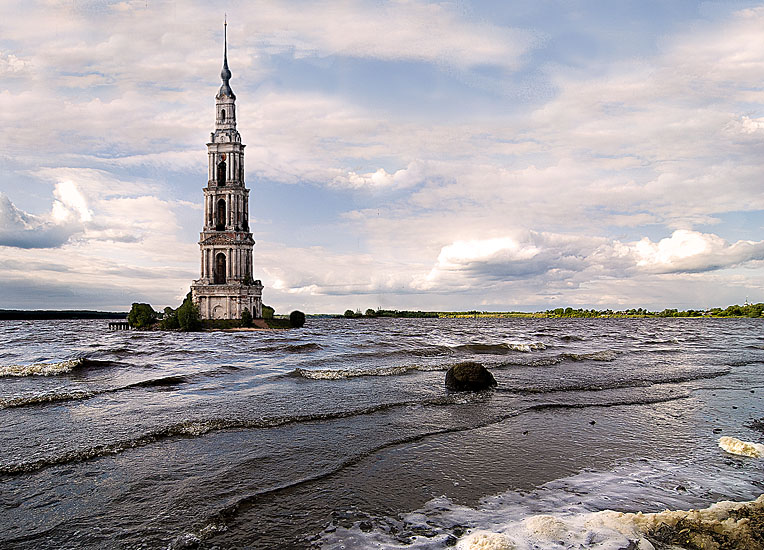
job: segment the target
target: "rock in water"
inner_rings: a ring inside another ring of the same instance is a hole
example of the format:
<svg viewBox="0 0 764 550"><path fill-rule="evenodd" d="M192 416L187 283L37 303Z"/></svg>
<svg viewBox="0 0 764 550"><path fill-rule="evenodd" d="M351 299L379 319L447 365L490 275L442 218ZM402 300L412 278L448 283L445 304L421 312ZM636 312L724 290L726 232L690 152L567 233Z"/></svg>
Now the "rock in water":
<svg viewBox="0 0 764 550"><path fill-rule="evenodd" d="M481 364L474 362L467 362L454 365L446 372L445 385L449 390L458 391L479 391L498 385L492 374Z"/></svg>

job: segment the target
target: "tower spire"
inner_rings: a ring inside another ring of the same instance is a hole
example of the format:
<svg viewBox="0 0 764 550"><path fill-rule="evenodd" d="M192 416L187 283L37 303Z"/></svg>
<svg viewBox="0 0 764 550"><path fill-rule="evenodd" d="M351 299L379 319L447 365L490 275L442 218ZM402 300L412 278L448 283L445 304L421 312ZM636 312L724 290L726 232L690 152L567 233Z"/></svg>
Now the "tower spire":
<svg viewBox="0 0 764 550"><path fill-rule="evenodd" d="M224 54L223 67L221 71L221 78L223 83L220 89L219 95L231 97L235 99L235 95L231 89L229 83L229 81L232 75L227 63L227 13L224 17Z"/></svg>

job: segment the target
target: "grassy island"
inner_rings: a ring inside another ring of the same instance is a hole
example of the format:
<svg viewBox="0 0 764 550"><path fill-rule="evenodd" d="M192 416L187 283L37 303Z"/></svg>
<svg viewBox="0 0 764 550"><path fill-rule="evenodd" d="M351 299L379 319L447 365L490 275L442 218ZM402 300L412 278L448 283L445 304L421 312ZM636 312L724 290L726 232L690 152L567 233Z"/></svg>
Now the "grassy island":
<svg viewBox="0 0 764 550"><path fill-rule="evenodd" d="M146 303L133 303L127 318L130 327L139 330L161 330L186 332L224 330L279 330L295 328L300 328L304 325L306 316L303 312L295 310L288 316L276 316L274 308L263 305L262 309L263 317L255 319L245 307L240 319L201 319L198 307L193 303L190 291L177 309L166 307L162 313L155 311L151 305Z"/></svg>

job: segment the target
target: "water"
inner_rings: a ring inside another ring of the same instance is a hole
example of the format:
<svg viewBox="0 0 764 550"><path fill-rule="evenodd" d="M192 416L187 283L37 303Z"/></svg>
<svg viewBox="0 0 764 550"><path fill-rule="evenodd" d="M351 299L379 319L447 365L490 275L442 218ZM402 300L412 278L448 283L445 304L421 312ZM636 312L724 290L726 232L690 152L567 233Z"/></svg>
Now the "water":
<svg viewBox="0 0 764 550"><path fill-rule="evenodd" d="M303 330L193 334L106 331L106 321L22 321L0 323L0 525L0 547L19 548L439 548L462 543L477 530L507 534L518 548L624 548L629 541L611 529L591 527L590 514L602 510L657 512L664 509L702 508L721 500L752 500L764 492L763 459L733 456L718 447L718 438L728 436L764 444L760 420L764 415L764 336L761 319L745 319L440 319L310 320ZM482 394L455 394L444 390L445 371L452 363L475 360L491 368L499 389ZM538 514L547 514L566 529L538 530Z"/></svg>

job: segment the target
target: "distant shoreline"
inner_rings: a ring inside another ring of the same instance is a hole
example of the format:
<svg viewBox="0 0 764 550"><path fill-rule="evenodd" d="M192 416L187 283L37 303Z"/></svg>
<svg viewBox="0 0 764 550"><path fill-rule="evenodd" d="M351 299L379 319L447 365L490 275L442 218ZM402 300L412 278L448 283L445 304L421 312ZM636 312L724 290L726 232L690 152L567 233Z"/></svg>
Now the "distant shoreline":
<svg viewBox="0 0 764 550"><path fill-rule="evenodd" d="M364 314L359 311L346 310L344 314L333 316L347 319L362 318L541 318L721 318L759 318L764 317L764 303L752 304L747 302L743 305L730 305L723 309L718 307L701 310L692 309L682 310L667 308L660 311L650 311L643 308L632 308L615 311L611 309L596 310L590 309L558 308L534 312L519 312L515 311L499 312L482 311L474 310L453 312L369 309Z"/></svg>
<svg viewBox="0 0 764 550"><path fill-rule="evenodd" d="M450 312L430 311L396 310L367 310L366 315L348 310L344 314L307 314L307 318L354 319L416 318L448 319L488 318L525 318L546 319L569 318L604 319L652 318L686 318L693 319L716 318L764 318L764 304L747 304L742 306L735 305L725 308L713 308L706 310L696 310L680 311L668 308L658 312L653 312L641 309L620 311L575 309L570 308L533 312L454 311ZM66 320L89 319L127 319L128 312L111 312L92 310L26 310L0 309L0 320Z"/></svg>
<svg viewBox="0 0 764 550"><path fill-rule="evenodd" d="M88 319L127 319L128 312L110 312L87 310L10 310L0 309L0 320L65 320Z"/></svg>

